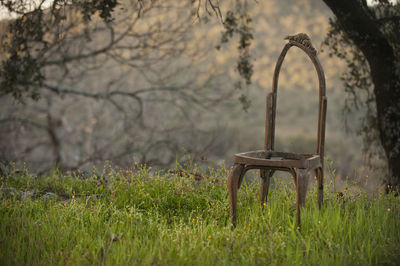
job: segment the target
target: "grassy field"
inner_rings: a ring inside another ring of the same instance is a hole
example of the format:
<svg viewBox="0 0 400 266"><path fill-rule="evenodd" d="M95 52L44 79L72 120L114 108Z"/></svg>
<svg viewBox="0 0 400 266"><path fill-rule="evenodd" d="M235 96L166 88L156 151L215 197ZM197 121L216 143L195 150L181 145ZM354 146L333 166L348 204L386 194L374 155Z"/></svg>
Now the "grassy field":
<svg viewBox="0 0 400 266"><path fill-rule="evenodd" d="M95 175L75 173L64 175L56 171L45 177L37 177L25 171L0 176L0 186L4 191L0 206L0 265L148 265L238 265L268 264L281 265L375 265L379 264L400 265L400 198L392 195L368 195L354 192L356 188L347 188L353 192L338 199L336 194L330 191L329 184L325 190L325 201L321 211L317 209L315 188L312 183L302 215L302 226L300 230L295 227L295 195L292 183L276 182L270 193L267 206L263 209L258 204L258 181L245 183L239 192L238 226L232 232L229 221L229 209L225 182L227 173L225 169L205 169L202 175L185 174L197 169L168 172L154 172L147 168L136 165L131 170L123 170L107 165ZM17 191L28 191L29 197L20 196L4 197L6 188L13 188Z"/></svg>

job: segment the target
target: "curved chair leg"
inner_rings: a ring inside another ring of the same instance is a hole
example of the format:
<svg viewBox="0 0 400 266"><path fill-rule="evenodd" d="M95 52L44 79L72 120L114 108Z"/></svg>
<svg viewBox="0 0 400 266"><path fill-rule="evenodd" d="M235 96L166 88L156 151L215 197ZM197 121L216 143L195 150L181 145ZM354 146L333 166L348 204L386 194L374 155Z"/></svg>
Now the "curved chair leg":
<svg viewBox="0 0 400 266"><path fill-rule="evenodd" d="M229 171L227 183L230 205L230 210L231 222L233 227L236 227L236 217L237 197L238 189L239 189L243 176L244 165L240 164L234 164Z"/></svg>
<svg viewBox="0 0 400 266"><path fill-rule="evenodd" d="M317 194L318 206L320 210L323 202L323 169L322 167L317 169L317 187L318 189Z"/></svg>
<svg viewBox="0 0 400 266"><path fill-rule="evenodd" d="M267 198L269 190L270 180L270 179L272 175L272 171L270 170L260 169L261 186L260 191L260 202L262 207L264 206L264 202L267 203Z"/></svg>
<svg viewBox="0 0 400 266"><path fill-rule="evenodd" d="M307 190L308 180L308 169L297 169L296 172L296 198L297 218L297 224L300 228L301 223L300 212L301 212L300 208L305 206L305 202Z"/></svg>

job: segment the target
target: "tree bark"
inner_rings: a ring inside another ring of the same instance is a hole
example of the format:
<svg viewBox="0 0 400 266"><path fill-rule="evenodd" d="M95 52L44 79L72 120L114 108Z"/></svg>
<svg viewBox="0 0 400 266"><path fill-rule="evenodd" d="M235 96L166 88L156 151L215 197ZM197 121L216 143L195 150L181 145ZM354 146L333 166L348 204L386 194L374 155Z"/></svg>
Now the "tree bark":
<svg viewBox="0 0 400 266"><path fill-rule="evenodd" d="M381 144L384 149L388 164L389 174L386 180L386 191L394 190L399 191L400 187L400 62L386 37L380 30L376 22L367 12L360 0L323 0L336 16L339 24L347 35L362 52L366 58L370 67L376 103L378 126Z"/></svg>

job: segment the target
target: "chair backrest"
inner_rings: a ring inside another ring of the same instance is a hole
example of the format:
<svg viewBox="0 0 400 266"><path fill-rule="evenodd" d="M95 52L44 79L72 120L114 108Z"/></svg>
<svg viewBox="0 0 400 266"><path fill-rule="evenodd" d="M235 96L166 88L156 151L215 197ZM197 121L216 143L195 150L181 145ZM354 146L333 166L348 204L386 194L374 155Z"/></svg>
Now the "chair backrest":
<svg viewBox="0 0 400 266"><path fill-rule="evenodd" d="M321 156L323 162L325 137L325 127L327 103L325 79L324 72L322 67L317 57L317 53L313 46L312 46L310 38L304 33L300 33L293 36L289 36L284 39L290 40L284 47L277 61L273 77L272 92L267 95L266 112L265 139L264 150L274 150L275 130L276 109L277 103L277 91L279 75L282 63L288 51L292 46L296 46L305 52L311 60L317 72L319 81L319 105L317 141L317 149L316 153Z"/></svg>

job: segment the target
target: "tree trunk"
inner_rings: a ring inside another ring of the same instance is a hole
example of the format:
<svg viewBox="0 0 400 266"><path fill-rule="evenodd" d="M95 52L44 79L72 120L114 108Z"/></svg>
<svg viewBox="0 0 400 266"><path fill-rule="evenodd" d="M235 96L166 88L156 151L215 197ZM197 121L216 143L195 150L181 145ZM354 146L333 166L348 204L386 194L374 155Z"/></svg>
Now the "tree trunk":
<svg viewBox="0 0 400 266"><path fill-rule="evenodd" d="M391 70L388 66L376 65L373 72L371 68L372 79L375 87L374 91L376 100L378 125L380 136L380 141L385 151L388 163L389 173L386 179L386 192L393 191L400 192L400 73L396 76L395 69ZM391 75L385 75L379 69L380 67L390 71ZM394 69L395 62L391 65Z"/></svg>
<svg viewBox="0 0 400 266"><path fill-rule="evenodd" d="M394 51L387 39L371 16L366 11L361 1L357 0L323 0L330 8L337 18L339 24L347 35L362 52L368 61L371 70L371 74L376 102L378 125L378 129L382 146L384 148L388 164L389 174L386 180L386 191L394 190L399 191L400 187L400 61L396 56Z"/></svg>

